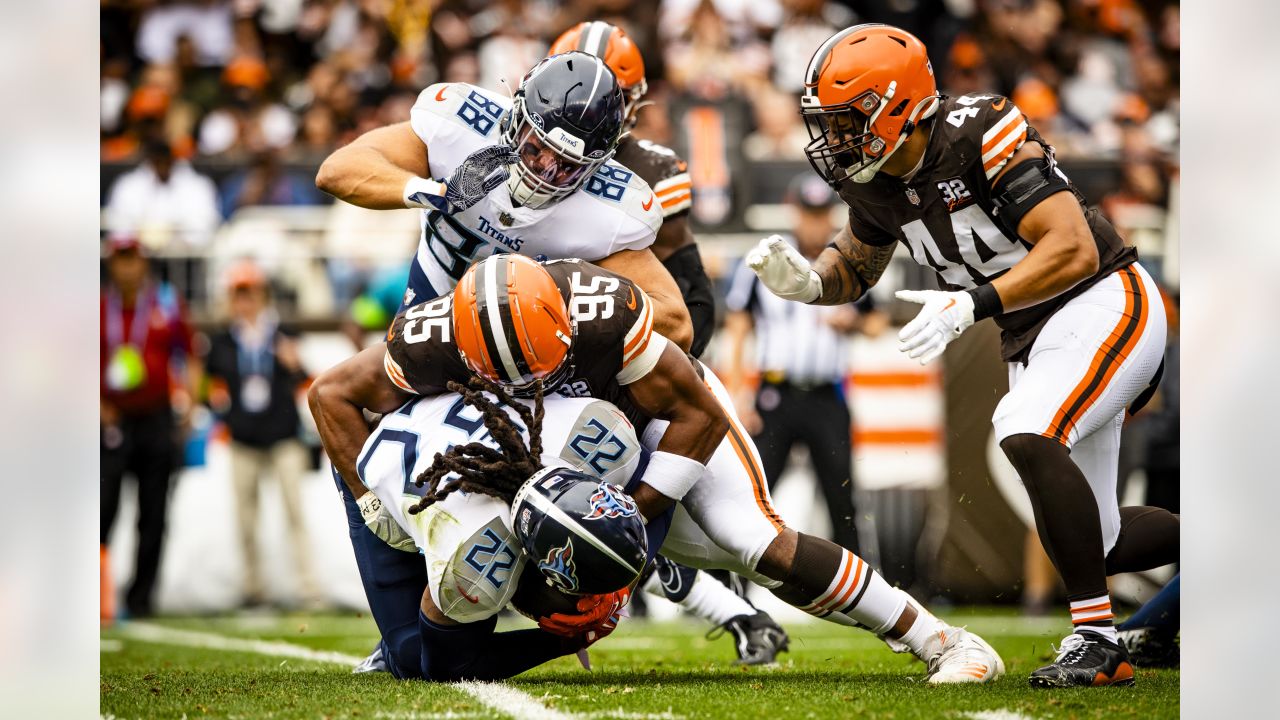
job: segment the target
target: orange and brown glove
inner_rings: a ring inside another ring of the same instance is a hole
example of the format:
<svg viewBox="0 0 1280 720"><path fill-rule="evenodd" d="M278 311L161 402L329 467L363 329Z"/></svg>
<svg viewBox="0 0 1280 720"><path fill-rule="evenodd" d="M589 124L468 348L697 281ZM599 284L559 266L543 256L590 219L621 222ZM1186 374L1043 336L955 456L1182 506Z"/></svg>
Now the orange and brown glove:
<svg viewBox="0 0 1280 720"><path fill-rule="evenodd" d="M629 602L631 593L628 587L612 593L585 596L578 600L576 614L556 613L538 620L539 627L543 630L564 637L585 640L585 647L609 635L616 627L621 618L621 611Z"/></svg>

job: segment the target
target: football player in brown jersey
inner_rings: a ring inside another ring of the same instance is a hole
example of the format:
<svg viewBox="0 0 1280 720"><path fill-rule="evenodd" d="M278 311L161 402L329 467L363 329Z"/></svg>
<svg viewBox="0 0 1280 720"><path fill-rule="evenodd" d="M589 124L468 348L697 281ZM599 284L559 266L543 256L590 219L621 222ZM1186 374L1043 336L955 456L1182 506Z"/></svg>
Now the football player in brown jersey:
<svg viewBox="0 0 1280 720"><path fill-rule="evenodd" d="M1127 408L1136 412L1158 380L1166 333L1164 312L1154 283L1108 221L1088 206L1055 162L1053 152L1009 99L991 94L946 97L939 95L924 45L911 34L887 25L858 25L835 34L818 48L807 70L800 110L813 138L805 150L813 166L849 206L849 222L812 266L787 244L769 237L748 253L747 261L774 294L799 302L830 304L854 301L879 280L899 242L907 246L915 261L936 271L942 291L898 291L897 297L924 306L902 330L900 350L924 364L941 355L947 344L976 321L992 317L1002 329L1002 359L1009 363L1010 388L993 417L997 439L1029 491L1039 535L1068 588L1074 630L1053 663L1031 674L1035 688L1133 683L1133 672L1123 647L1117 644L1106 580L1109 574L1146 569L1177 561L1178 518L1156 507L1117 507L1116 482L1120 428Z"/></svg>
<svg viewBox="0 0 1280 720"><path fill-rule="evenodd" d="M629 132L635 125L647 87L643 55L622 28L603 21L585 21L567 30L553 42L548 55L578 51L600 57L615 74L625 95L625 132L613 157L651 185L664 219L651 250L675 279L692 321L693 338L689 353L700 358L715 331L715 303L713 286L703 266L697 244L688 223L688 216L692 201L692 183L687 162L671 149L646 139L638 139ZM777 649L786 645L786 633L766 612L756 612L746 617L735 617L723 625L734 638L740 662L754 664L773 662ZM659 557L658 561L663 590L669 600L681 603L695 585L696 571ZM709 586L705 586L706 608L717 602L726 606L733 601Z"/></svg>
<svg viewBox="0 0 1280 720"><path fill-rule="evenodd" d="M580 23L561 34L550 47L549 55L573 51L585 52L603 59L617 77L625 96L625 131L613 158L636 173L650 185L661 208L663 222L651 249L676 281L692 319L693 339L690 351L696 358L702 355L715 329L715 303L712 285L703 267L697 245L688 224L688 215L692 202L692 187L687 163L671 149L650 141L636 138L629 132L637 123L637 114L647 89L643 57L635 44L620 27L601 21L589 21Z"/></svg>
<svg viewBox="0 0 1280 720"><path fill-rule="evenodd" d="M930 683L983 683L1004 673L1000 656L977 635L942 622L900 590L892 587L860 558L833 543L789 529L772 508L757 453L732 412L732 400L714 375L653 329L653 304L638 286L625 278L579 260L560 260L540 264L521 256L499 253L468 269L453 293L409 309L392 325L387 345L369 349L318 377L308 396L326 451L354 494L363 495L355 459L368 434L361 410L390 413L415 394L437 394L449 384L480 376L519 395L537 388L609 400L627 415L652 451L643 480L631 493L642 515L652 521L678 501L693 521L698 536L668 537L661 552L689 565L728 568L774 591L780 598L810 614L838 624L865 627L927 663Z"/></svg>

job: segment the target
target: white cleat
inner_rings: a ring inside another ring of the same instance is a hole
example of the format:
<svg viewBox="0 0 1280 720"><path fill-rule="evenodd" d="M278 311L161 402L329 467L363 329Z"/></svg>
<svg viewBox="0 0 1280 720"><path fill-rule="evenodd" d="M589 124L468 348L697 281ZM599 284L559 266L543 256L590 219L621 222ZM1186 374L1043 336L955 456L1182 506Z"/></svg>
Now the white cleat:
<svg viewBox="0 0 1280 720"><path fill-rule="evenodd" d="M987 683L999 678L1005 671L1004 663L997 652L979 636L959 627L947 627L926 641L924 657L928 667L927 681L931 684L958 683Z"/></svg>

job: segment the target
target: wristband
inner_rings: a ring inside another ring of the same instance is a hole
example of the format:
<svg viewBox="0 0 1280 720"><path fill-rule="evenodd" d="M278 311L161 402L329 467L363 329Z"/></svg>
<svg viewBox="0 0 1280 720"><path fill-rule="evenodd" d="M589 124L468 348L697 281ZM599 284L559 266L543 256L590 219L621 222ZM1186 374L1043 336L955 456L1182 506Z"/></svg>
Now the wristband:
<svg viewBox="0 0 1280 720"><path fill-rule="evenodd" d="M1003 306L1001 298L995 288L988 283L966 291L971 296L974 305L973 314L974 322L1003 313Z"/></svg>
<svg viewBox="0 0 1280 720"><path fill-rule="evenodd" d="M415 176L410 178L406 183L402 195L406 208L434 209L443 212L447 212L447 203L445 197L448 188L444 183L434 180Z"/></svg>
<svg viewBox="0 0 1280 720"><path fill-rule="evenodd" d="M650 457L647 469L641 481L648 485L663 495L676 501L681 500L706 471L705 464L680 455L664 451L655 451Z"/></svg>

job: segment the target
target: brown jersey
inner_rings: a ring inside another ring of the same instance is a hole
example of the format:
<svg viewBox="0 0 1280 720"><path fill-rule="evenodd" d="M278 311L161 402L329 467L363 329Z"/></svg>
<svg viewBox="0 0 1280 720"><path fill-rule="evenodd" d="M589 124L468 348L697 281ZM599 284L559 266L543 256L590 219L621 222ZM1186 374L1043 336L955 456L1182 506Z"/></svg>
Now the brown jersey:
<svg viewBox="0 0 1280 720"><path fill-rule="evenodd" d="M623 388L651 372L665 348L666 339L653 331L653 306L645 293L630 280L589 263L574 259L543 262L563 296L575 329L569 358L572 368L567 380L556 391L563 395L605 399L620 407L638 427L647 420L634 406ZM384 368L393 383L406 392L429 395L445 392L449 380L465 384L473 375L462 359L453 336L453 292L439 298L413 306L396 318L388 334Z"/></svg>
<svg viewBox="0 0 1280 720"><path fill-rule="evenodd" d="M691 204L691 180L686 162L671 149L648 140L637 139L629 135L621 141L613 159L638 175L651 187L660 205L664 220L687 214Z"/></svg>
<svg viewBox="0 0 1280 720"><path fill-rule="evenodd" d="M865 244L883 246L898 241L907 246L916 262L935 270L941 287L955 292L988 283L1011 269L1033 247L998 218L993 201L992 180L1027 139L1048 146L1007 98L995 94L944 98L932 120L932 133L920 168L909 182L880 173L865 185L846 180L838 190L849 207L849 223L854 236ZM1100 267L1095 275L1062 294L1034 306L994 317L1002 332L1002 358L1007 361L1023 361L1040 330L1057 309L1105 277L1137 260L1136 249L1125 246L1113 226L1071 186L1080 203L1098 249Z"/></svg>

